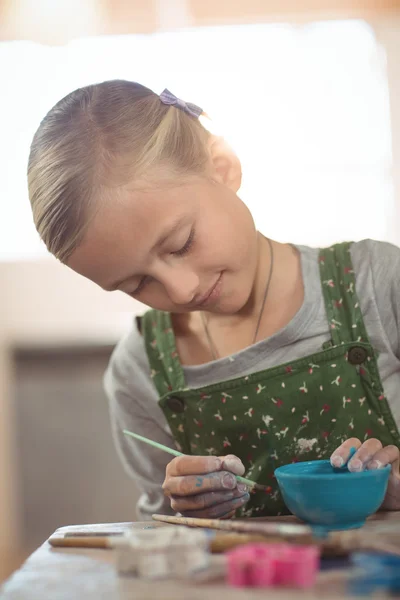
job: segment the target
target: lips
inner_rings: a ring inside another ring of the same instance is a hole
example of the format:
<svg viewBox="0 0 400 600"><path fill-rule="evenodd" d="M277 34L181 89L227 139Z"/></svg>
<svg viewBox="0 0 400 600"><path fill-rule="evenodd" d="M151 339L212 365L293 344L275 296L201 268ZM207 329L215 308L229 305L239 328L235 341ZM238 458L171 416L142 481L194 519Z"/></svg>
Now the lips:
<svg viewBox="0 0 400 600"><path fill-rule="evenodd" d="M200 308L206 306L210 301L214 299L215 293L220 282L222 276L222 272L216 281L210 289L202 296L200 298L196 300L195 304L196 308Z"/></svg>

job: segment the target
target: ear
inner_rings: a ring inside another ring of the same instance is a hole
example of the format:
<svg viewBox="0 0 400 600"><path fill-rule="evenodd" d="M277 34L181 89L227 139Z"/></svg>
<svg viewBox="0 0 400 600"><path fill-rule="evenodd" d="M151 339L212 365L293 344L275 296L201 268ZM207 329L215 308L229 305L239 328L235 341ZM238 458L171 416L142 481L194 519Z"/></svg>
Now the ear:
<svg viewBox="0 0 400 600"><path fill-rule="evenodd" d="M210 153L212 165L212 176L215 181L228 187L236 193L240 188L242 180L242 172L240 160L223 138L213 136L210 143Z"/></svg>

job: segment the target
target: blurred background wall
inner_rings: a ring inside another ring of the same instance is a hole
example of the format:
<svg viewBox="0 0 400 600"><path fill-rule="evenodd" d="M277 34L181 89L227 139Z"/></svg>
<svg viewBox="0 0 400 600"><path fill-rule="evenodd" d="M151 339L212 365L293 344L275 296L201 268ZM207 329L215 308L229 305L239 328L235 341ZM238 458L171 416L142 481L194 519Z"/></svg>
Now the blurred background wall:
<svg viewBox="0 0 400 600"><path fill-rule="evenodd" d="M76 87L111 78L134 79L160 92L164 87L202 106L213 117L216 130L226 136L242 159L245 176L241 195L253 212L261 230L275 239L313 245L369 237L400 243L400 1L381 0L130 0L0 0L0 580L58 526L74 523L133 520L136 491L118 463L110 435L107 404L102 389L102 375L112 348L142 306L125 296L103 292L48 256L38 239L31 221L25 176L30 140L42 117L57 100Z"/></svg>

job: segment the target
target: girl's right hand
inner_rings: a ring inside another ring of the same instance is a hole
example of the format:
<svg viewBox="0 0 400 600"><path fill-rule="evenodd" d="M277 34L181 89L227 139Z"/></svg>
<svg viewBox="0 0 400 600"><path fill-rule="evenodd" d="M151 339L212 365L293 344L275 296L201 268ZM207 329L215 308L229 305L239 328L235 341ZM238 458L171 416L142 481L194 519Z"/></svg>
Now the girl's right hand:
<svg viewBox="0 0 400 600"><path fill-rule="evenodd" d="M184 516L204 518L231 518L237 509L242 507L248 502L250 495L246 485L237 481L235 475L243 475L245 469L240 459L233 455L228 455L223 457L205 456L192 456L184 455L173 459L167 466L165 480L163 484L164 494L170 498L172 509Z"/></svg>

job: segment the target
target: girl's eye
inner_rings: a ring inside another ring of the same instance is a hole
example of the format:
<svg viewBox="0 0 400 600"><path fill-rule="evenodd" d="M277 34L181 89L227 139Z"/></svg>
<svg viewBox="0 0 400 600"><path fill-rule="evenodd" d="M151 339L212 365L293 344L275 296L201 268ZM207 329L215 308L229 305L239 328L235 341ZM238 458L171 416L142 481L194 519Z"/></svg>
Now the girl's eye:
<svg viewBox="0 0 400 600"><path fill-rule="evenodd" d="M182 248L177 251L170 253L173 255L178 256L182 256L186 254L190 249L192 245L194 237L194 229L192 229L188 238L185 244Z"/></svg>
<svg viewBox="0 0 400 600"><path fill-rule="evenodd" d="M186 254L190 249L193 243L195 231L192 229L188 238L186 242L183 247L178 250L170 253L173 255L176 256L182 256ZM146 276L141 279L141 280L137 288L128 294L131 296L137 296L144 288L149 282L151 278Z"/></svg>

